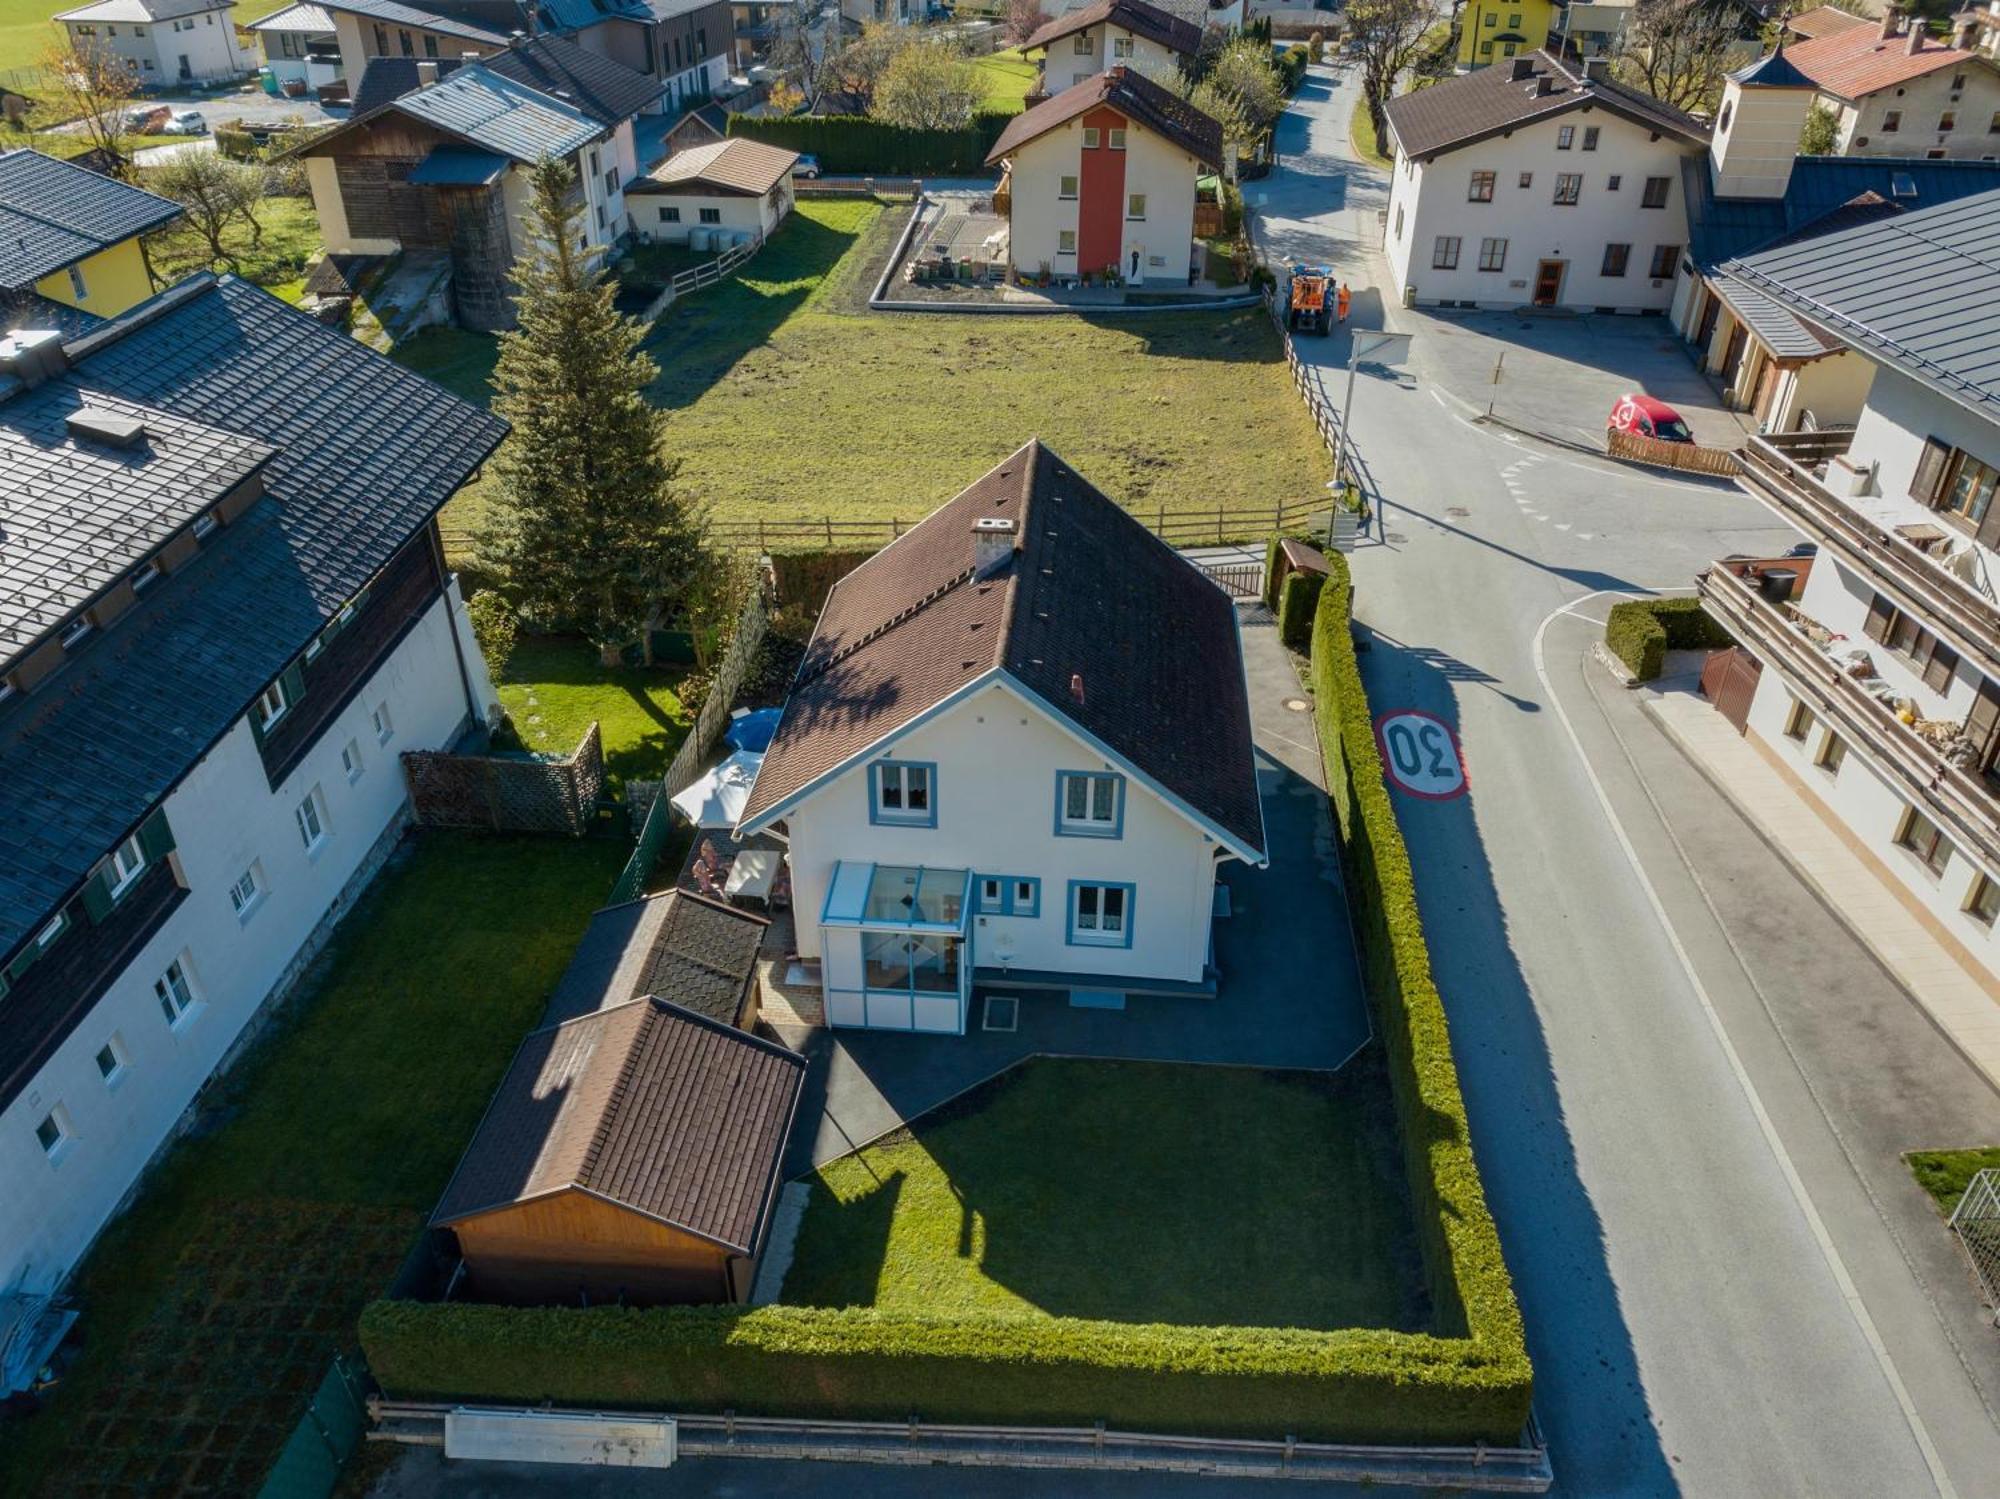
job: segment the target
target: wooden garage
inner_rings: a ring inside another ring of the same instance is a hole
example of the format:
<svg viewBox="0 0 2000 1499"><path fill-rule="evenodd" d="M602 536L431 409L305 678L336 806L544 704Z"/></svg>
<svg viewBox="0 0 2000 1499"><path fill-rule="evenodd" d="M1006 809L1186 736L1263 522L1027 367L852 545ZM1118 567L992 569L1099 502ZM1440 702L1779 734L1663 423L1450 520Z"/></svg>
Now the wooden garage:
<svg viewBox="0 0 2000 1499"><path fill-rule="evenodd" d="M517 1304L740 1302L748 1299L779 1184L779 1169L801 1091L805 1060L782 1046L655 996L572 1018L531 1033L512 1063L431 1221L456 1233L471 1297Z"/></svg>

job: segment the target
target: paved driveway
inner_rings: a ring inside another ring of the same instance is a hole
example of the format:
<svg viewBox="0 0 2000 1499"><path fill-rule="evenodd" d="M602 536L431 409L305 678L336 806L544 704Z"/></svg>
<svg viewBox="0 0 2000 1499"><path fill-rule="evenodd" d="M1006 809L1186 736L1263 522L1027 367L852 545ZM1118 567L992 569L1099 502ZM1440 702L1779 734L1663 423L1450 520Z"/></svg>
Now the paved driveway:
<svg viewBox="0 0 2000 1499"><path fill-rule="evenodd" d="M1070 1008L1065 997L1029 993L1022 998L1017 1031L1002 1034L979 1029L983 1003L976 994L969 1034L953 1037L817 1028L787 1035L811 1060L808 1087L786 1165L793 1176L852 1150L1028 1056L1040 1053L1280 1067L1335 1068L1367 1041L1371 1026L1357 972L1314 730L1302 693L1268 610L1247 604L1241 614L1271 865L1263 870L1225 866L1233 913L1216 925L1217 958L1223 977L1215 998L1134 997L1121 1012Z"/></svg>

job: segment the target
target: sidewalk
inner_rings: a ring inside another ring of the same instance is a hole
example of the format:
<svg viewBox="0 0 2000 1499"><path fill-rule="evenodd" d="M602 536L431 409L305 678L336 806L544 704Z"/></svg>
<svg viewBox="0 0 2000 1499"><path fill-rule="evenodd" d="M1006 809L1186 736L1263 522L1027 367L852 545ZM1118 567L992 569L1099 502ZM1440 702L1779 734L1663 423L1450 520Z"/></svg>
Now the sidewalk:
<svg viewBox="0 0 2000 1499"><path fill-rule="evenodd" d="M1682 749L1810 886L1842 919L1961 1052L1995 1085L2000 1087L2000 1002L1957 960L1776 767L1706 701L1688 690L1651 696L1644 705Z"/></svg>

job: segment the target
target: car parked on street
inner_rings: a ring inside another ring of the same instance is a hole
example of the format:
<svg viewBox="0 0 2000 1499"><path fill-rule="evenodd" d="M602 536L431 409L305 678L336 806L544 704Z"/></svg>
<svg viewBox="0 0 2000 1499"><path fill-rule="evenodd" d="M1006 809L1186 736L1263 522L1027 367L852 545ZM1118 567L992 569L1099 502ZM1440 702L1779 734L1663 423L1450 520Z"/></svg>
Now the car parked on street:
<svg viewBox="0 0 2000 1499"><path fill-rule="evenodd" d="M792 168L794 177L817 179L821 174L821 167L815 154L800 154Z"/></svg>
<svg viewBox="0 0 2000 1499"><path fill-rule="evenodd" d="M1607 419L1607 430L1623 431L1664 441L1692 444L1694 440L1692 432L1677 411L1663 401L1638 393L1629 393L1620 397Z"/></svg>
<svg viewBox="0 0 2000 1499"><path fill-rule="evenodd" d="M174 110L161 132L168 135L191 136L207 134L208 126L204 116L198 111L190 109Z"/></svg>

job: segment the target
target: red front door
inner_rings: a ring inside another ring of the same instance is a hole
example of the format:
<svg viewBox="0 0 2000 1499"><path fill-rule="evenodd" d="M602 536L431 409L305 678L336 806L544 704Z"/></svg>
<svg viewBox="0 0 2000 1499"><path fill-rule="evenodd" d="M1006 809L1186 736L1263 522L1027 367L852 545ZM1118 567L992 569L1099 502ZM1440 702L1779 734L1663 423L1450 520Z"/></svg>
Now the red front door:
<svg viewBox="0 0 2000 1499"><path fill-rule="evenodd" d="M1087 112L1080 122L1084 133L1079 183L1077 272L1099 274L1120 265L1125 204L1125 150L1112 148L1111 130L1129 128L1125 117L1106 106Z"/></svg>

